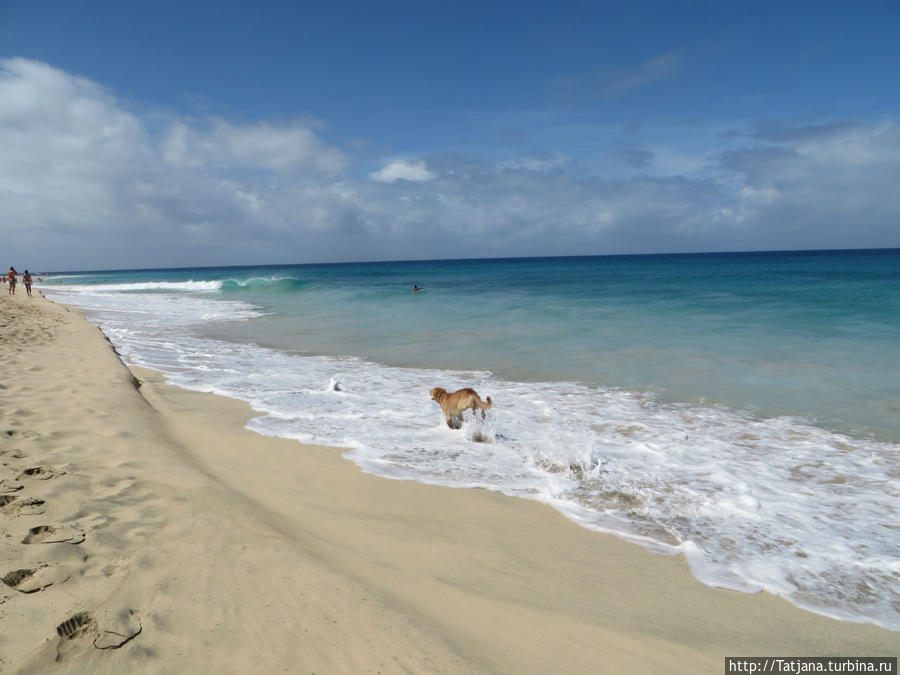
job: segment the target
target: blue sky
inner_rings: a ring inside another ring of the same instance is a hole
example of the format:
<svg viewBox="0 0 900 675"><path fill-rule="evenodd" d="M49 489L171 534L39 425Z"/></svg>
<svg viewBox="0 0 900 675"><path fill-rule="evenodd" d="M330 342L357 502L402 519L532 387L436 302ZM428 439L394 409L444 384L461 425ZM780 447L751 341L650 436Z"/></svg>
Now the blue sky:
<svg viewBox="0 0 900 675"><path fill-rule="evenodd" d="M6 204L4 228L16 232L4 246L16 265L43 269L523 255L900 246L900 111L900 2L525 2L387 3L0 1L0 146L0 196Z"/></svg>

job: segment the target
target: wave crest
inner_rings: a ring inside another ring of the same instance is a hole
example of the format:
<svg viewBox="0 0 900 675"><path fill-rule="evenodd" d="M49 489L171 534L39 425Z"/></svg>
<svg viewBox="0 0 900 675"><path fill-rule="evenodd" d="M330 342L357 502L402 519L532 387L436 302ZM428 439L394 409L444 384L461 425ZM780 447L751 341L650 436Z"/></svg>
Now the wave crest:
<svg viewBox="0 0 900 675"><path fill-rule="evenodd" d="M160 281L113 284L59 284L55 289L85 294L110 293L181 292L189 293L204 292L239 293L246 292L263 293L267 292L284 293L293 292L308 285L308 282L292 277L253 277L241 279L169 281Z"/></svg>
<svg viewBox="0 0 900 675"><path fill-rule="evenodd" d="M230 279L221 282L221 291L230 293L241 292L270 292L281 293L293 292L308 285L308 282L292 277L256 277L247 279Z"/></svg>

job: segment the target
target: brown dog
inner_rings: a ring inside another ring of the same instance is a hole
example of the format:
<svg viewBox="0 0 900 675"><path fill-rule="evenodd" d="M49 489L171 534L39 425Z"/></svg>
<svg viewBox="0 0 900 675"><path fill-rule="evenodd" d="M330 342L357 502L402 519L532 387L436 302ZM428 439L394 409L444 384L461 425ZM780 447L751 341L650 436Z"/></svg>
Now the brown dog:
<svg viewBox="0 0 900 675"><path fill-rule="evenodd" d="M470 388L464 388L449 394L445 389L437 387L430 390L431 398L439 403L444 414L446 422L451 429L455 428L452 422L452 417L458 417L462 423L464 411L470 409L477 415L477 409L481 408L482 419L485 419L485 411L492 406L491 396L486 397L486 401L482 401L476 391Z"/></svg>

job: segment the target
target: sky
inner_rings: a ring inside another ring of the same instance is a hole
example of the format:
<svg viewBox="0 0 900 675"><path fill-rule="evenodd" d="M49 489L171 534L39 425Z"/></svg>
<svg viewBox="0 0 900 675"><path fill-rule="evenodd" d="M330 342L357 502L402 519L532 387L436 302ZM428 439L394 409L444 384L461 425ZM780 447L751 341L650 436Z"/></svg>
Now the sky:
<svg viewBox="0 0 900 675"><path fill-rule="evenodd" d="M718 251L900 247L900 1L735 2L592 1L318 2L0 0L0 255L17 268L39 271L416 259Z"/></svg>

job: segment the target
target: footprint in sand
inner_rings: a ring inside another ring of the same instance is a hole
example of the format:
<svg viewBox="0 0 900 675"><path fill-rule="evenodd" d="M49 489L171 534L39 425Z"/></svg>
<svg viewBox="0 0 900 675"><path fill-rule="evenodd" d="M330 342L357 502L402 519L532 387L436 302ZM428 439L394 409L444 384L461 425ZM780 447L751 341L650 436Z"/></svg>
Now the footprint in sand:
<svg viewBox="0 0 900 675"><path fill-rule="evenodd" d="M51 467L40 466L26 469L17 477L17 480L21 480L29 478L34 478L40 480L47 480L63 474L65 472L60 472Z"/></svg>
<svg viewBox="0 0 900 675"><path fill-rule="evenodd" d="M38 498L31 497L21 499L16 495L0 495L0 509L5 513L15 513L18 515L38 515L43 514L46 510L45 501ZM10 506L15 502L15 506Z"/></svg>
<svg viewBox="0 0 900 675"><path fill-rule="evenodd" d="M54 526L42 525L30 529L28 534L21 542L25 544L39 544L60 543L81 544L85 539L85 532L76 526L70 525L64 525Z"/></svg>
<svg viewBox="0 0 900 675"><path fill-rule="evenodd" d="M129 608L124 608L117 610L103 610L98 618L100 635L92 642L97 649L112 649L120 647L141 633L142 629L140 618L136 611Z"/></svg>
<svg viewBox="0 0 900 675"><path fill-rule="evenodd" d="M18 503L17 515L40 515L46 512L46 507L45 500L32 497L24 498Z"/></svg>
<svg viewBox="0 0 900 675"><path fill-rule="evenodd" d="M141 633L142 627L139 615L134 610L127 608L117 610L103 610L98 619L86 611L75 614L57 627L57 634L65 640L72 640L84 634L90 634L94 635L93 646L98 649L112 649L120 647Z"/></svg>
<svg viewBox="0 0 900 675"><path fill-rule="evenodd" d="M28 594L40 591L54 584L61 584L69 579L70 575L66 568L58 566L45 566L33 569L20 569L12 571L2 578L3 583L20 592Z"/></svg>
<svg viewBox="0 0 900 675"><path fill-rule="evenodd" d="M75 614L57 626L56 632L60 637L71 640L87 632L91 629L96 627L96 622L91 614L85 611Z"/></svg>
<svg viewBox="0 0 900 675"><path fill-rule="evenodd" d="M8 455L13 458L20 459L28 456L29 454L19 449L15 449L11 451L4 450L0 450L0 456Z"/></svg>
<svg viewBox="0 0 900 675"><path fill-rule="evenodd" d="M9 493L21 490L24 486L20 483L16 481L8 479L3 479L5 480L0 481L0 494L5 493Z"/></svg>

